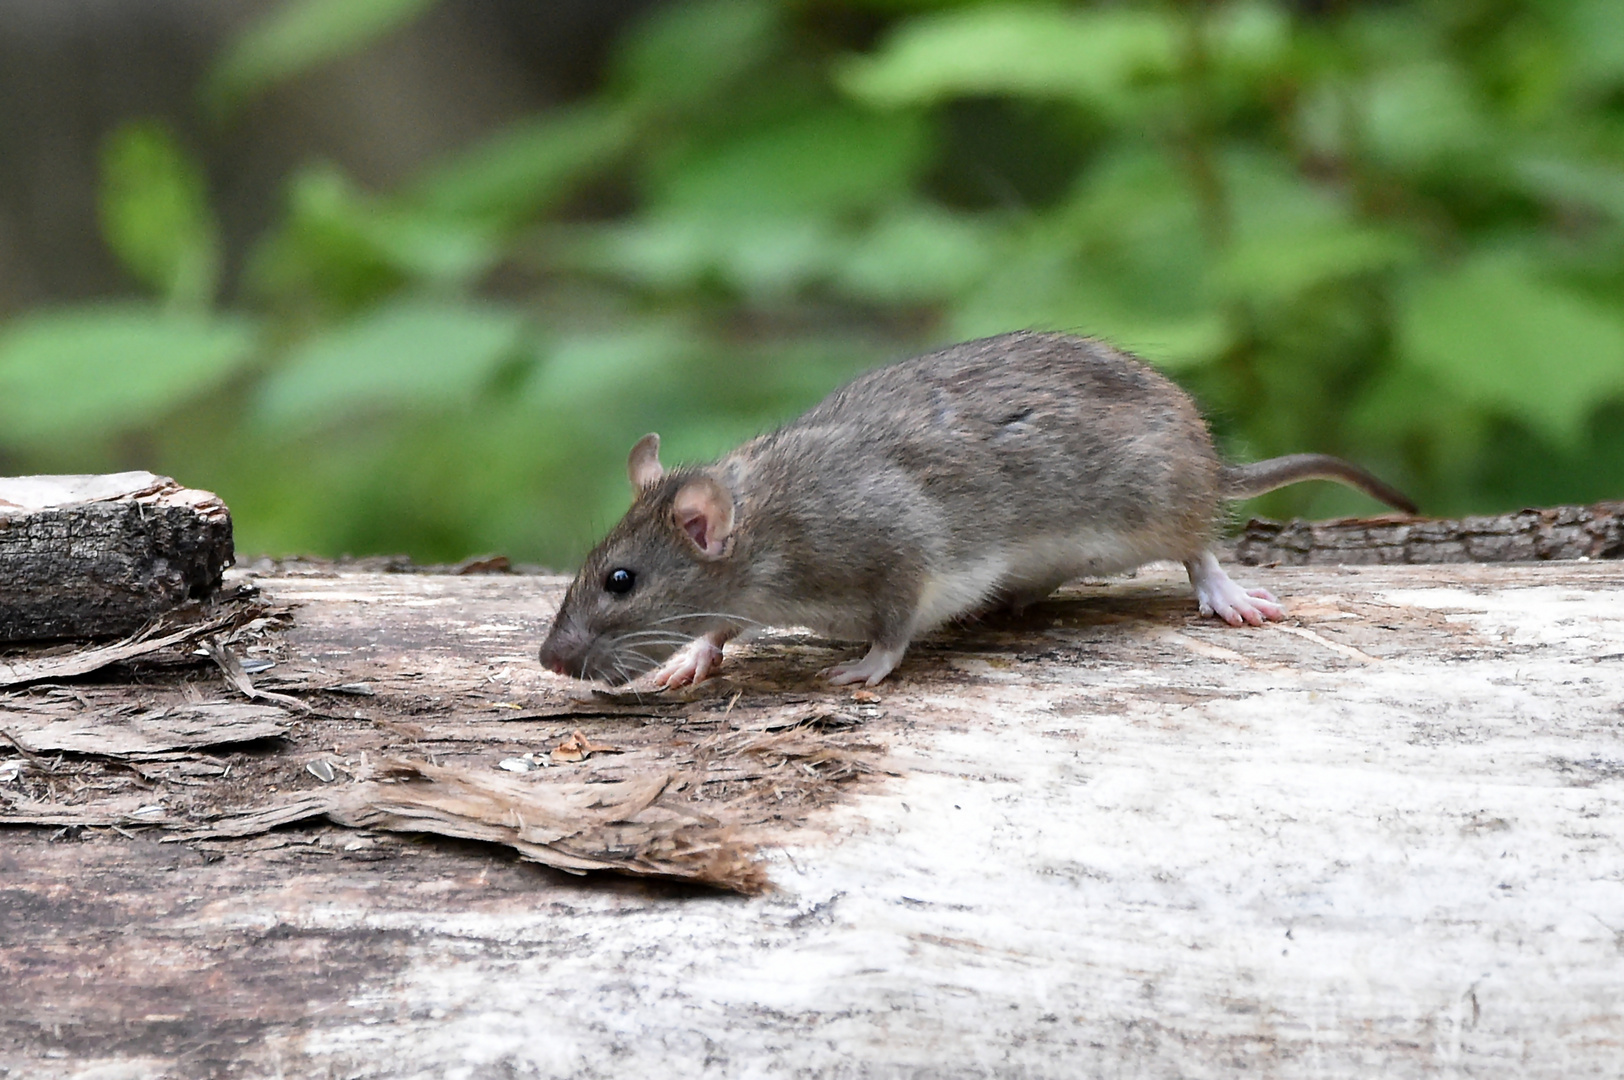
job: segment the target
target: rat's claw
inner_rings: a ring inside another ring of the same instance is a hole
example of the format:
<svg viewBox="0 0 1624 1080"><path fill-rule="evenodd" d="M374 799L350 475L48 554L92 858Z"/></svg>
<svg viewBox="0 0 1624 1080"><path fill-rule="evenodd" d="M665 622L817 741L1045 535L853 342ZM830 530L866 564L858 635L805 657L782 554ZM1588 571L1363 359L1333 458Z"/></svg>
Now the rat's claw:
<svg viewBox="0 0 1624 1080"><path fill-rule="evenodd" d="M695 639L668 658L652 677L655 685L665 689L673 689L702 682L720 665L723 656L722 649L706 636Z"/></svg>

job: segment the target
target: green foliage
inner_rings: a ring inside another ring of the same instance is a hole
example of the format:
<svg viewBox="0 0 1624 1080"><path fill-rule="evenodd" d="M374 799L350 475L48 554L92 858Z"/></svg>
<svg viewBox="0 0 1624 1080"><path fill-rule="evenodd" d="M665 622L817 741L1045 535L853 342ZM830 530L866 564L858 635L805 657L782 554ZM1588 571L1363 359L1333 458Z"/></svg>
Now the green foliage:
<svg viewBox="0 0 1624 1080"><path fill-rule="evenodd" d="M588 106L558 109L548 115L528 120L488 137L414 183L405 198L428 215L484 223L501 228L517 226L554 205L576 185L600 171L625 153L637 130L628 111L619 109Z"/></svg>
<svg viewBox="0 0 1624 1080"><path fill-rule="evenodd" d="M1410 362L1462 396L1521 419L1561 446L1579 439L1594 402L1624 393L1624 307L1599 303L1542 277L1528 259L1487 253L1461 266L1417 282L1406 298L1401 325L1402 352Z"/></svg>
<svg viewBox="0 0 1624 1080"><path fill-rule="evenodd" d="M1391 0L1308 6L1277 0L1115 0L1065 6L1019 0L693 0L656 5L617 42L602 89L588 99L488 132L393 191L367 191L332 165L311 162L288 179L276 224L252 245L237 295L217 307L218 243L201 170L161 126L143 121L108 140L101 209L108 244L155 303L34 313L0 328L0 451L31 468L153 467L218 490L234 508L244 551L399 551L446 560L489 549L566 565L625 507L624 453L640 434L661 430L667 459L707 458L793 414L862 367L961 338L1028 326L1103 335L1163 365L1201 398L1227 452L1240 459L1319 449L1360 459L1443 513L1624 495L1624 12L1616 0ZM203 92L217 112L374 40L427 10L428 0L287 0L227 50ZM1263 499L1266 512L1353 513L1372 505L1330 486L1303 486Z"/></svg>
<svg viewBox="0 0 1624 1080"><path fill-rule="evenodd" d="M643 108L665 114L690 112L711 103L715 98L740 83L778 46L782 20L779 4L736 0L691 0L685 3L656 5L649 18L627 36L614 62L611 82L614 91Z"/></svg>
<svg viewBox="0 0 1624 1080"><path fill-rule="evenodd" d="M204 308L214 300L219 267L219 240L200 164L183 150L167 128L152 121L126 124L111 135L104 149L100 198L101 222L109 246L131 275L178 307Z"/></svg>
<svg viewBox="0 0 1624 1080"><path fill-rule="evenodd" d="M411 21L433 5L437 0L287 0L239 37L216 64L205 87L205 100L215 111L225 113L276 83L286 81L316 66L356 50Z"/></svg>
<svg viewBox="0 0 1624 1080"><path fill-rule="evenodd" d="M256 419L274 428L289 429L343 419L355 413L409 406L433 408L471 403L497 376L502 367L520 356L525 319L518 313L469 304L450 304L404 299L373 309L345 324L311 335L289 350L282 365L263 381L256 396Z"/></svg>
<svg viewBox="0 0 1624 1080"><path fill-rule="evenodd" d="M1135 84L1169 78L1177 64L1177 25L1160 9L1107 8L1068 10L1040 6L1002 5L961 9L907 21L876 55L849 60L840 71L841 86L859 99L886 106L930 104L962 96L999 95L1064 98L1115 112L1130 111Z"/></svg>
<svg viewBox="0 0 1624 1080"><path fill-rule="evenodd" d="M250 359L254 342L253 325L243 318L167 312L145 306L123 305L40 313L13 321L0 331L0 426L9 445L23 447L89 441L157 425L181 405L221 385Z"/></svg>

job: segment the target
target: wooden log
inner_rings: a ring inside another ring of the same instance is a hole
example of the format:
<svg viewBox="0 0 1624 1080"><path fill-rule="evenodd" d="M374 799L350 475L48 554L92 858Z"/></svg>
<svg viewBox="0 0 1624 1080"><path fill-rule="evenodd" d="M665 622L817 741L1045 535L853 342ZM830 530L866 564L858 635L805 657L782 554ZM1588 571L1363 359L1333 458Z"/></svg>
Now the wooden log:
<svg viewBox="0 0 1624 1080"><path fill-rule="evenodd" d="M1246 565L1379 565L1484 562L1531 562L1570 559L1624 559L1624 502L1603 502L1592 505L1526 509L1512 514L1445 519L1418 519L1390 516L1319 521L1250 519L1235 544L1236 559Z"/></svg>
<svg viewBox="0 0 1624 1080"><path fill-rule="evenodd" d="M1174 1077L1617 1077L1624 1018L1624 562L1253 569L1236 577L1284 598L1289 622L1240 630L1199 618L1178 568L1067 589L1024 614L951 629L919 643L890 680L861 697L820 684L814 673L853 649L789 630L743 644L713 683L676 695L593 695L540 669L533 652L566 583L558 578L339 573L310 566L257 578L264 602L296 606L291 626L236 634L256 685L311 702L274 750L196 752L132 761L0 754L0 810L55 807L54 826L0 832L0 1074L50 1080L96 1076L589 1077L687 1076ZM643 880L579 878L519 862L511 847L403 836L369 815L359 830L306 821L338 799L369 795L362 767L399 756L520 783L589 789L680 773L660 798L712 808L762 844L774 890L749 898ZM99 713L237 693L210 665L14 690L0 706L56 702ZM254 821L212 815L260 807Z"/></svg>
<svg viewBox="0 0 1624 1080"><path fill-rule="evenodd" d="M0 479L0 641L119 635L132 632L157 615L187 601L206 598L216 590L233 556L231 519L225 504L212 493L185 488L171 479L142 471L98 476L35 476Z"/></svg>

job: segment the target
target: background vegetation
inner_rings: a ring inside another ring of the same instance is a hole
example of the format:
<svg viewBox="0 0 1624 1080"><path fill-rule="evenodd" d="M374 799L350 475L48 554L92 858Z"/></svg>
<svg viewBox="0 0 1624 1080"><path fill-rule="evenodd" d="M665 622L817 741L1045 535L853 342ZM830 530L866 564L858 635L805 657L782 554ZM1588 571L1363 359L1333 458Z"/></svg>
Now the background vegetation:
<svg viewBox="0 0 1624 1080"><path fill-rule="evenodd" d="M618 40L598 91L491 132L392 190L368 190L332 164L313 160L285 180L277 214L227 288L209 178L173 122L154 116L105 133L98 201L103 234L132 285L126 298L25 312L0 324L0 459L11 472L150 468L220 492L235 511L240 552L399 552L441 561L487 550L567 566L625 506L624 452L643 431L661 430L668 459L703 459L803 408L854 371L940 343L1027 326L1103 335L1153 360L1199 396L1228 454L1241 460L1312 448L1356 458L1410 490L1435 514L1624 496L1624 5L1615 0L1418 0L1382 2L933 3L921 0L705 0L654 5ZM421 19L434 0L286 0L231 43L197 91L198 111L218 130L241 124L247 102ZM1253 510L1317 515L1370 509L1356 496L1316 485L1278 493Z"/></svg>

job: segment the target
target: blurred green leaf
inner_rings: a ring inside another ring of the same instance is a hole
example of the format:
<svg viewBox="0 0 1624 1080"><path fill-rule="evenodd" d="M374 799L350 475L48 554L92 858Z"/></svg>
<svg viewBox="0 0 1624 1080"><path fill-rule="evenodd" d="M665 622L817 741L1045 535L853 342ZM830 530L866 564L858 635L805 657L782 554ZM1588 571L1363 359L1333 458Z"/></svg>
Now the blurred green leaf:
<svg viewBox="0 0 1624 1080"><path fill-rule="evenodd" d="M182 148L167 127L157 121L136 121L118 128L104 143L99 198L102 229L109 245L127 271L175 305L197 308L207 307L215 295L219 265L219 234L209 203L202 165Z"/></svg>
<svg viewBox="0 0 1624 1080"><path fill-rule="evenodd" d="M1175 69L1178 29L1166 13L1155 10L1124 8L1059 9L1042 6L1000 4L948 11L907 20L873 55L851 58L835 70L837 84L860 100L886 107L934 103L951 97L1001 95L1077 100L1113 112L1125 108L1127 93L1136 82L1165 78Z"/></svg>
<svg viewBox="0 0 1624 1080"><path fill-rule="evenodd" d="M218 113L225 113L273 85L327 62L354 52L390 32L412 22L434 4L437 0L285 0L233 41L209 74L204 90L206 102Z"/></svg>
<svg viewBox="0 0 1624 1080"><path fill-rule="evenodd" d="M1311 183L1283 157L1260 152L1227 154L1219 167L1226 197L1231 238L1214 267L1213 284L1228 296L1266 305L1278 304L1334 281L1389 269L1415 254L1415 241L1391 226L1360 221L1342 193Z"/></svg>
<svg viewBox="0 0 1624 1080"><path fill-rule="evenodd" d="M1226 294L1269 303L1291 298L1330 282L1356 275L1382 271L1406 261L1416 253L1414 243L1397 231L1362 225L1328 223L1303 227L1288 225L1251 234L1231 247L1216 271L1216 283Z"/></svg>
<svg viewBox="0 0 1624 1080"><path fill-rule="evenodd" d="M302 293L323 299L331 310L343 311L378 300L413 278L445 285L460 284L485 271L500 253L491 229L483 223L421 210L400 203L370 196L356 189L344 175L331 167L317 166L301 171L290 184L288 220L252 256L249 277L258 292L274 295Z"/></svg>
<svg viewBox="0 0 1624 1080"><path fill-rule="evenodd" d="M720 218L841 212L869 207L902 195L924 161L925 132L918 118L910 115L877 115L839 106L800 113L790 121L752 132L718 146L703 147L660 178L650 200L658 210Z"/></svg>
<svg viewBox="0 0 1624 1080"><path fill-rule="evenodd" d="M564 335L551 344L524 392L527 400L557 408L616 406L630 395L647 396L663 382L678 378L684 365L698 357L699 348L691 329L657 324L616 331Z"/></svg>
<svg viewBox="0 0 1624 1080"><path fill-rule="evenodd" d="M1502 410L1528 423L1560 444L1575 440L1595 403L1624 392L1624 310L1601 305L1544 277L1523 258L1503 254L1476 257L1455 270L1419 280L1405 298L1400 327L1402 354L1406 361L1426 371L1468 399Z"/></svg>
<svg viewBox="0 0 1624 1080"><path fill-rule="evenodd" d="M524 347L526 322L521 314L493 306L404 300L377 309L330 331L316 335L297 346L260 387L255 411L262 422L275 427L298 428L346 414L409 406L430 411L467 405L480 396L505 366L519 357Z"/></svg>
<svg viewBox="0 0 1624 1080"><path fill-rule="evenodd" d="M959 304L950 323L956 335L969 337L1028 327L1101 337L1169 368L1190 368L1212 361L1228 347L1233 333L1208 284L1211 255L1203 238L1202 214L1191 185L1167 155L1142 147L1130 147L1096 162L1084 177L1072 201L1051 217L1034 219L993 258L993 269Z"/></svg>
<svg viewBox="0 0 1624 1080"><path fill-rule="evenodd" d="M1072 202L1060 212L1053 239L1072 243L1080 273L1098 282L1096 289L1120 295L1123 309L1158 314L1154 322L1211 324L1212 295L1209 283L1213 252L1207 238L1207 220L1193 181L1178 166L1173 156L1143 147L1130 147L1098 160L1085 175Z"/></svg>
<svg viewBox="0 0 1624 1080"><path fill-rule="evenodd" d="M256 337L254 324L242 318L208 316L129 305L70 308L18 318L0 327L0 441L12 446L67 439L94 445L116 434L144 426L213 389L242 369L252 356Z"/></svg>
<svg viewBox="0 0 1624 1080"><path fill-rule="evenodd" d="M782 297L798 287L830 277L846 255L847 241L832 224L817 218L759 218L735 219L687 215L644 218L592 229L558 244L552 256L560 266L609 275L639 287L660 290L690 290L715 284L757 298Z"/></svg>
<svg viewBox="0 0 1624 1080"><path fill-rule="evenodd" d="M621 44L613 65L613 82L619 92L640 104L661 111L692 106L725 89L746 72L767 59L778 42L781 28L780 4L767 0L691 0L657 5Z"/></svg>
<svg viewBox="0 0 1624 1080"><path fill-rule="evenodd" d="M955 338L973 338L1019 329L1052 330L1101 338L1172 370L1197 366L1215 359L1229 345L1231 334L1221 311L1209 304L1179 304L1177 296L1145 297L1110 275L1105 267L1091 266L1071 253L1041 241L1026 250L1002 255L995 270L957 309L950 325Z"/></svg>
<svg viewBox="0 0 1624 1080"><path fill-rule="evenodd" d="M606 166L625 152L636 129L627 112L588 105L554 110L496 133L437 166L411 186L407 194L410 203L432 215L448 218L469 218L504 227L514 226L568 194L570 187Z"/></svg>
<svg viewBox="0 0 1624 1080"><path fill-rule="evenodd" d="M1513 168L1526 190L1538 197L1550 202L1588 207L1611 217L1616 224L1624 224L1624 162L1586 161L1563 157L1531 157L1515 161Z"/></svg>
<svg viewBox="0 0 1624 1080"><path fill-rule="evenodd" d="M965 292L987 272L995 256L998 230L990 224L926 205L909 205L884 214L840 262L836 271L837 284L848 295L871 302L910 303L947 300Z"/></svg>
<svg viewBox="0 0 1624 1080"><path fill-rule="evenodd" d="M1589 91L1604 90L1624 85L1624 5L1614 0L1567 0L1556 8L1565 19L1574 56L1570 74L1580 86Z"/></svg>
<svg viewBox="0 0 1624 1080"><path fill-rule="evenodd" d="M1256 73L1275 69L1287 54L1292 32L1290 17L1281 4L1264 0L1245 0L1219 6L1212 14L1208 30L1218 63L1230 69Z"/></svg>
<svg viewBox="0 0 1624 1080"><path fill-rule="evenodd" d="M1492 135L1489 123L1475 98L1463 71L1449 64L1434 62L1382 71L1369 82L1365 98L1365 137L1371 154L1384 163L1402 170L1419 171L1451 165L1463 157L1488 151Z"/></svg>

